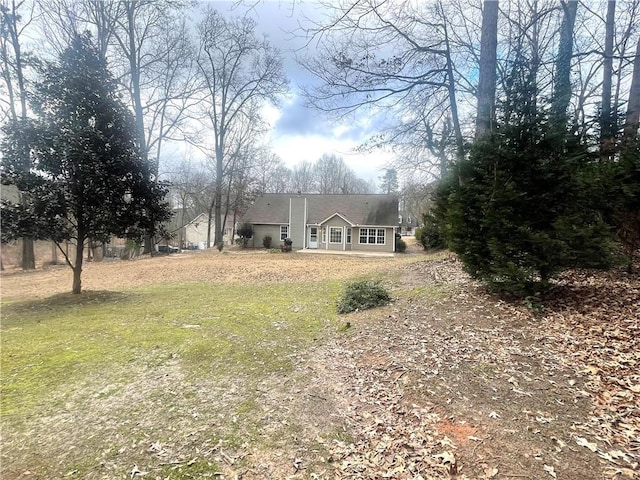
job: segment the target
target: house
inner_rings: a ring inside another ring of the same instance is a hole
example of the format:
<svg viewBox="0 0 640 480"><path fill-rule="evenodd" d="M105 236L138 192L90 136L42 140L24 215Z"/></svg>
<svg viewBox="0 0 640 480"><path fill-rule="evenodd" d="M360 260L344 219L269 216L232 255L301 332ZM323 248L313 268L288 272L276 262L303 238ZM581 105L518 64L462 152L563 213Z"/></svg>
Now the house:
<svg viewBox="0 0 640 480"><path fill-rule="evenodd" d="M400 231L401 235L414 235L414 229L418 227L418 223L416 218L411 216L411 213L407 211L400 211L399 218L399 223Z"/></svg>
<svg viewBox="0 0 640 480"><path fill-rule="evenodd" d="M181 235L183 240L182 248L207 248L207 233L210 229L209 241L212 247L215 235L213 222L209 228L209 216L205 213L201 213L192 220L183 225L183 231ZM228 218L222 233L222 239L225 245L233 245L234 237L234 230Z"/></svg>
<svg viewBox="0 0 640 480"><path fill-rule="evenodd" d="M356 195L292 194L264 194L256 198L243 217L242 222L253 225L253 237L249 242L249 246L262 247L264 236L271 236L274 244L282 243L286 238L291 238L293 249L317 249L350 251L395 252L395 232L398 225L398 200L396 196L370 194Z"/></svg>

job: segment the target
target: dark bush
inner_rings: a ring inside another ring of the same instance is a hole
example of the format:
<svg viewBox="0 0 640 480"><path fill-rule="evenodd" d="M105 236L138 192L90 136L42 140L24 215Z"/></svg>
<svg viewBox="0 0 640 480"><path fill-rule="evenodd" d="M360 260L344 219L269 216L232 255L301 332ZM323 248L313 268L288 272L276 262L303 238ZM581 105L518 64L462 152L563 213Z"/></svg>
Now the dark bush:
<svg viewBox="0 0 640 480"><path fill-rule="evenodd" d="M265 249L270 249L272 245L272 237L268 235L265 235L263 238L263 245Z"/></svg>
<svg viewBox="0 0 640 480"><path fill-rule="evenodd" d="M405 253L407 248L407 245L405 241L401 238L400 238L396 240L396 242L395 251L401 253Z"/></svg>
<svg viewBox="0 0 640 480"><path fill-rule="evenodd" d="M385 305L391 301L391 297L389 293L379 281L368 280L354 282L347 284L343 295L339 301L337 309L340 314L349 313L358 310L362 310Z"/></svg>
<svg viewBox="0 0 640 480"><path fill-rule="evenodd" d="M241 240L240 244L242 248L247 247L249 239L253 237L254 230L252 224L248 223L242 223L239 227L236 232L238 236L239 236Z"/></svg>
<svg viewBox="0 0 640 480"><path fill-rule="evenodd" d="M446 247L444 236L442 233L439 222L435 216L431 214L425 214L423 217L424 227L420 228L420 237L418 237L418 233L416 231L416 237L418 241L423 247L425 250L436 249L442 249Z"/></svg>

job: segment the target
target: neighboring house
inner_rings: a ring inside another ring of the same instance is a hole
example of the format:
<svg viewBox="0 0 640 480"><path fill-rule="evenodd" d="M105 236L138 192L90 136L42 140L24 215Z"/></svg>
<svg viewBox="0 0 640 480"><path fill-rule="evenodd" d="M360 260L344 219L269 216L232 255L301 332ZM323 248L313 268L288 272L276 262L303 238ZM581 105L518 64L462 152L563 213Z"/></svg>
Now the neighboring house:
<svg viewBox="0 0 640 480"><path fill-rule="evenodd" d="M213 246L215 235L215 224L209 225L207 213L201 213L182 226L182 230L176 238L181 238L181 243L180 248L187 249L202 249L206 248L208 231L209 231L210 246ZM226 228L223 234L223 241L225 245L229 245L233 244L233 228Z"/></svg>
<svg viewBox="0 0 640 480"><path fill-rule="evenodd" d="M254 232L248 246L261 247L265 236L271 236L274 245L281 244L287 237L293 241L292 249L317 249L349 251L395 252L395 232L398 225L398 199L393 195L333 195L311 194L265 194L256 198L243 217L242 222L252 224Z"/></svg>
<svg viewBox="0 0 640 480"><path fill-rule="evenodd" d="M411 216L411 213L407 211L401 211L398 219L399 223L400 231L401 235L413 235L415 229L418 225L417 219Z"/></svg>

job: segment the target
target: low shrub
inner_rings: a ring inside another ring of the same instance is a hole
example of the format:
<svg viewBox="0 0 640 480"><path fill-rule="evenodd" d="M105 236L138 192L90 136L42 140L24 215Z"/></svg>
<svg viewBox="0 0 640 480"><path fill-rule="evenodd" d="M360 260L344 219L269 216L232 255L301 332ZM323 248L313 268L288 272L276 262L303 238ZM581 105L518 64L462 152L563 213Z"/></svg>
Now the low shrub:
<svg viewBox="0 0 640 480"><path fill-rule="evenodd" d="M265 235L263 238L263 247L266 249L270 249L272 245L272 237L269 235Z"/></svg>
<svg viewBox="0 0 640 480"><path fill-rule="evenodd" d="M401 238L396 240L396 245L395 250L396 252L405 253L407 248L407 246L406 242L402 239Z"/></svg>
<svg viewBox="0 0 640 480"><path fill-rule="evenodd" d="M348 313L360 310L368 309L388 304L391 300L391 295L379 281L369 280L352 282L347 284L343 295L338 303L337 310L340 314Z"/></svg>

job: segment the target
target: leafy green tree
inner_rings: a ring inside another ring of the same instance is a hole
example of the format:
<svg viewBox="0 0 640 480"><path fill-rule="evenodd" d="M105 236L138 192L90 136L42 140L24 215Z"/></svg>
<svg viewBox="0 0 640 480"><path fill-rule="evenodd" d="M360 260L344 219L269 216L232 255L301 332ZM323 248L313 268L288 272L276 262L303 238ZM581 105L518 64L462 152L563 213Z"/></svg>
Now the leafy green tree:
<svg viewBox="0 0 640 480"><path fill-rule="evenodd" d="M167 192L166 185L150 180L150 165L140 159L133 118L116 93L116 84L91 42L89 34L75 38L56 63L48 64L33 97L33 107L38 119L31 121L14 122L6 127L3 147L2 174L3 183L16 185L26 198L22 204L2 203L2 240L14 238L50 239L57 243L73 273L73 293L81 293L81 277L84 246L89 239L106 242L114 235L140 240L146 231L156 231L170 216L170 209L164 198ZM75 259L68 257L60 243L65 241L73 241L76 245ZM24 158L23 145L29 149L28 155L33 167L27 172L20 164Z"/></svg>
<svg viewBox="0 0 640 480"><path fill-rule="evenodd" d="M468 273L497 289L530 295L545 287L553 276L564 269L574 267L605 267L611 264L610 233L586 184L582 180L581 172L592 159L588 150L554 122L550 122L537 111L534 73L528 69L526 60L522 59L511 72L506 96L507 102L501 105L502 117L495 133L474 143L469 158L457 165L459 181L451 181L440 190L439 213L444 220L444 229L449 247L460 256Z"/></svg>

